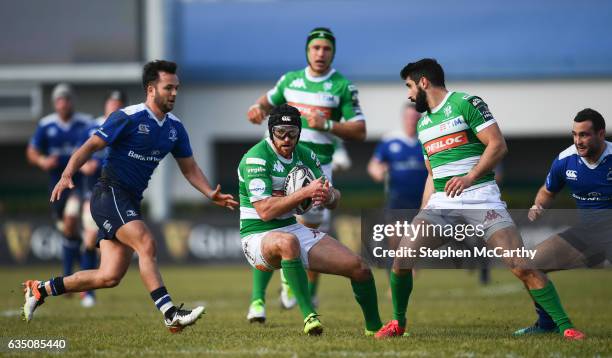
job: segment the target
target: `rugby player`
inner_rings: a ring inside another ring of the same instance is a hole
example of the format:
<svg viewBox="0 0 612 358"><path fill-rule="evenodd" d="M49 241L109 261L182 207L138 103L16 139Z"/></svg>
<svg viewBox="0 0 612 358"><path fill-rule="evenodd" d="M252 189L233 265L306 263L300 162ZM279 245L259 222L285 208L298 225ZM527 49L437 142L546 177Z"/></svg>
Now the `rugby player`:
<svg viewBox="0 0 612 358"><path fill-rule="evenodd" d="M243 250L247 259L255 270L267 272L282 268L289 286L294 293L304 320L304 333L311 335L322 334L323 327L313 306L308 289L307 276L304 268L317 272L340 275L350 278L355 297L362 309L365 319L365 335L373 335L382 325L379 317L375 284L372 272L362 258L325 233L296 222L294 209L305 200L312 199L314 206L321 205L329 209L335 208L340 198L340 192L331 186L320 166L317 156L310 148L298 142L302 127L301 115L297 108L284 104L271 109L268 121L269 137L256 144L243 157L238 168L240 203L240 231ZM296 165L304 165L312 171L316 180L285 197L283 190L287 175Z"/></svg>
<svg viewBox="0 0 612 358"><path fill-rule="evenodd" d="M106 149L93 154L91 158L80 168L80 172L83 176L82 194L83 198L81 214L81 224L83 228L83 234L84 250L82 256L82 269L94 269L97 264L97 253L96 248L98 228L94 221L90 211L90 200L92 191L94 186L101 174L103 161L107 153ZM86 142L98 129L111 114L127 105L127 97L123 92L116 90L110 92L105 101L104 106L104 114L96 118L93 123L84 134L82 143ZM95 305L95 298L94 291L88 291L84 293L81 303L85 307L90 307Z"/></svg>
<svg viewBox="0 0 612 358"><path fill-rule="evenodd" d="M101 288L109 288L118 285L128 268L134 251L138 254L140 276L154 303L163 315L165 324L171 332L177 332L194 323L203 313L205 307L199 306L191 310L175 306L163 282L157 265L155 241L150 230L141 218L140 209L142 195L154 170L162 159L170 152L174 156L183 175L198 191L218 205L232 209L239 204L228 194L221 194L219 185L213 190L193 157L187 133L179 119L170 112L174 106L179 86L176 63L160 60L147 63L144 67L142 79L147 101L115 111L94 134L73 155L51 195L51 202L61 200L63 192L74 187L73 177L92 154L108 146L109 152L100 178L93 190L91 201L91 214L100 229L98 239L101 255L101 263L98 269L82 271L66 277L54 277L47 281L29 280L25 282L25 303L23 309L24 318L29 322L33 317L33 313L48 297Z"/></svg>
<svg viewBox="0 0 612 358"><path fill-rule="evenodd" d="M407 103L402 110L403 131L398 133L393 132L383 137L376 147L373 155L368 164L368 173L375 182L382 182L386 180L387 207L391 209L418 209L421 205L421 201L427 173L424 162L421 146L416 135L416 126L420 115L415 109L414 103Z"/></svg>
<svg viewBox="0 0 612 358"><path fill-rule="evenodd" d="M612 261L612 179L612 143L605 140L605 120L600 113L590 108L586 108L577 113L573 122L572 135L574 144L561 152L553 162L544 184L537 193L533 205L528 214L529 220L535 221L551 206L557 194L567 184L578 208L579 220L578 224L545 240L536 247L535 266L546 272L577 267L594 267L607 260ZM516 335L558 332L559 328L552 318L538 303L534 302L538 319L534 325L515 331Z"/></svg>
<svg viewBox="0 0 612 358"><path fill-rule="evenodd" d="M434 59L423 59L405 66L400 73L408 89L408 98L415 103L417 112L424 113L417 125L418 136L423 146L425 162L429 173L423 197L423 208L413 220L414 224L452 225L459 221L469 224L483 226L486 244L490 247L499 247L508 250L523 248L522 239L501 198L499 189L495 181L493 169L507 152L507 146L496 121L483 100L476 96L446 90L443 69ZM523 282L532 298L552 317L562 335L568 339L584 339L584 334L575 328L562 307L559 297L553 284L543 272L533 268L526 258L513 256L504 258L512 273ZM417 258L395 258L391 275L394 318L376 334L377 339L405 335L407 305L413 284L411 273ZM419 235L414 238L404 237L399 244L405 249L412 248L418 251L422 247L436 248L444 243L444 238Z"/></svg>
<svg viewBox="0 0 612 358"><path fill-rule="evenodd" d="M301 111L303 128L300 141L315 152L319 159L327 179L332 183L332 159L335 148L335 136L345 140L364 141L366 136L366 123L359 104L357 88L331 66L336 50L336 38L329 28L317 27L308 34L305 47L307 63L306 68L284 74L272 89L257 99L256 103L249 108L247 116L251 123L261 124L274 106L287 103ZM250 319L265 320L265 290L273 273L253 270L253 291L248 317ZM310 228L320 228L324 231L330 231L330 212L322 207L312 209L298 220ZM286 309L295 306L295 298L282 276L284 271L281 271L281 303ZM318 275L309 271L309 289L313 302L317 302L316 295L318 284Z"/></svg>
<svg viewBox="0 0 612 358"><path fill-rule="evenodd" d="M49 194L60 179L61 174L68 162L70 157L79 147L83 136L87 131L93 120L92 116L74 110L75 95L70 85L62 83L54 87L52 94L52 101L55 111L41 119L27 149L27 158L30 163L49 173ZM60 200L51 203L53 217L57 228L64 236L62 247L63 272L65 276L72 274L74 261L79 261L80 251L82 239L78 229L78 218L80 209L82 176L78 174L74 177L75 188L69 189ZM86 249L81 260L81 268L88 269L88 260L90 252ZM83 306L89 306L89 298L83 297L82 302Z"/></svg>

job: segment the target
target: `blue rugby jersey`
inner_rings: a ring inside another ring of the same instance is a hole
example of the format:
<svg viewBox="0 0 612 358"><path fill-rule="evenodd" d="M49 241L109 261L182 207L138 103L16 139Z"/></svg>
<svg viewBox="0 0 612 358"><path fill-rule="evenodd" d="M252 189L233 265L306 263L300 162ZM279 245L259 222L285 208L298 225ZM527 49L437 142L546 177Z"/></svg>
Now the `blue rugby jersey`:
<svg viewBox="0 0 612 358"><path fill-rule="evenodd" d="M124 108L111 114L94 134L106 141L109 148L107 157L104 163L103 171L113 180L140 200L153 172L163 158L170 152L176 158L192 157L192 152L186 130L178 118L171 113L167 113L163 120L158 121L146 104L142 103Z"/></svg>
<svg viewBox="0 0 612 358"><path fill-rule="evenodd" d="M385 136L377 146L374 153L374 157L382 162L387 163L389 177L387 199L389 208L394 209L410 209L419 208L421 203L423 191L428 173L424 163L424 159L420 142L415 138L409 138L403 133L394 133Z"/></svg>
<svg viewBox="0 0 612 358"><path fill-rule="evenodd" d="M567 183L578 208L583 209L608 209L612 208L612 143L606 141L606 147L597 163L591 164L587 163L586 160L579 156L574 144L559 154L552 164L551 168L546 179L546 187L549 192L559 192Z"/></svg>
<svg viewBox="0 0 612 358"><path fill-rule="evenodd" d="M49 114L41 119L35 132L30 141L31 145L43 154L49 156L54 155L58 156L58 166L49 171L50 180L49 184L51 188L57 183L71 156L82 144L82 138L87 129L93 123L93 117L83 113L76 112L72 116L70 120L66 122L62 121L56 113ZM76 185L80 178L77 174L74 179Z"/></svg>

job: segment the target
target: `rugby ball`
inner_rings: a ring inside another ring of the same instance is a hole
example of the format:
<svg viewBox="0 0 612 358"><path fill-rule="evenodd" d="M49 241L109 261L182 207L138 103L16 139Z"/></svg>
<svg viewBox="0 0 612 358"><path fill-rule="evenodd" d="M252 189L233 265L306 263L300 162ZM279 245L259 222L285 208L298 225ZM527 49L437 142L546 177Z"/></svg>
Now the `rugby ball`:
<svg viewBox="0 0 612 358"><path fill-rule="evenodd" d="M284 191L285 197L295 192L308 185L315 180L314 173L307 167L303 165L297 165L289 172L285 180L284 187ZM303 201L295 208L296 214L301 215L309 211L312 207L312 199L308 198Z"/></svg>

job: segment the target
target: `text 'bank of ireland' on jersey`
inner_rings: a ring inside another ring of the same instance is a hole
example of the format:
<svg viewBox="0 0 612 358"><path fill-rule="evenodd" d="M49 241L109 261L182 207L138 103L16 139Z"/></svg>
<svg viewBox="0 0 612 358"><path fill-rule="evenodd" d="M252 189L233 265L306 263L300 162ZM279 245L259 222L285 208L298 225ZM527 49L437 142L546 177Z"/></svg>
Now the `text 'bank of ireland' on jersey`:
<svg viewBox="0 0 612 358"><path fill-rule="evenodd" d="M485 149L485 145L475 135L496 122L486 104L481 98L463 93L449 92L438 106L422 116L417 125L418 136L423 146L423 152L425 159L429 160L432 169L435 191L443 191L446 183L452 177L465 175L477 164ZM475 181L473 185L494 181L494 173L491 171Z"/></svg>
<svg viewBox="0 0 612 358"><path fill-rule="evenodd" d="M167 113L161 121L157 120L152 112L142 103L122 109L111 114L95 134L106 142L109 148L102 175L107 175L114 181L128 192L132 193L140 200L154 170L165 156L170 152L176 158L185 158L193 156L186 130L178 118L171 113Z"/></svg>
<svg viewBox="0 0 612 358"><path fill-rule="evenodd" d="M254 146L245 154L240 162L238 169L240 208L240 232L241 238L256 233L268 231L295 224L295 209L266 222L261 219L254 208L253 203L274 196L283 196L285 179L288 173L297 165L306 165L313 173L316 179L323 176L319 160L313 151L300 143L296 147L291 159L284 158L276 152L271 140L268 138L261 141Z"/></svg>
<svg viewBox="0 0 612 358"><path fill-rule="evenodd" d="M311 77L306 69L296 71L289 72L282 76L273 89L267 93L268 102L275 106L285 103L297 108L302 115L302 129L300 141L315 152L322 164L327 164L331 162L334 151L334 135L329 132L309 128L306 118L314 114L321 116L327 120L338 122L344 119L346 121L365 120L359 102L357 88L333 68L327 75L320 77Z"/></svg>

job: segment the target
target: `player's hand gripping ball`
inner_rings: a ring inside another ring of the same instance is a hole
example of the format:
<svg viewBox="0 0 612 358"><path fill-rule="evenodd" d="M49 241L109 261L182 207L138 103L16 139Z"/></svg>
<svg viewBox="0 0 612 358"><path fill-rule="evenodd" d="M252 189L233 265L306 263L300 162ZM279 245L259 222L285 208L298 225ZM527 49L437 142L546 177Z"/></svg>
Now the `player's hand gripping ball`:
<svg viewBox="0 0 612 358"><path fill-rule="evenodd" d="M284 187L284 194L287 196L299 190L304 187L308 186L311 182L315 180L314 174L308 167L301 165L297 165L289 172L285 180ZM311 209L313 205L312 199L309 198L302 201L296 208L296 212L298 215L302 215Z"/></svg>

